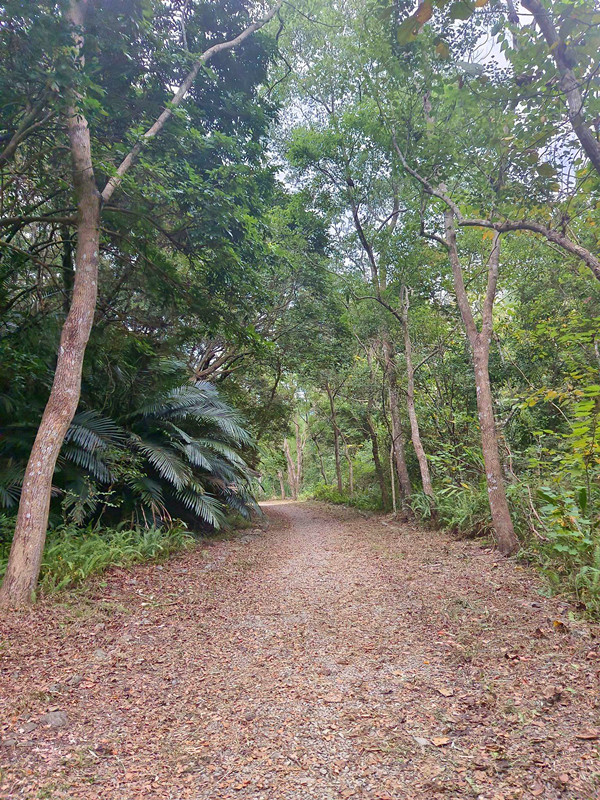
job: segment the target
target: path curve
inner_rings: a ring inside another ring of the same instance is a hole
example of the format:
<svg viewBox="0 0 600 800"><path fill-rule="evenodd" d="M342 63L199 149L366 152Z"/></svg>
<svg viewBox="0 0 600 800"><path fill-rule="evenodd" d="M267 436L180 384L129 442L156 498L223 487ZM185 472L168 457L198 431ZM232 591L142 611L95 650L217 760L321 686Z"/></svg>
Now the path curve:
<svg viewBox="0 0 600 800"><path fill-rule="evenodd" d="M443 798L591 800L600 796L599 629L571 620L567 604L539 596L540 581L529 570L473 543L365 518L354 512L308 503L274 503L265 508L271 524L266 533L213 544L161 564L114 572L89 596L58 605L54 601L8 618L1 623L0 674L0 797L87 800L227 800L296 800L346 798L393 800Z"/></svg>

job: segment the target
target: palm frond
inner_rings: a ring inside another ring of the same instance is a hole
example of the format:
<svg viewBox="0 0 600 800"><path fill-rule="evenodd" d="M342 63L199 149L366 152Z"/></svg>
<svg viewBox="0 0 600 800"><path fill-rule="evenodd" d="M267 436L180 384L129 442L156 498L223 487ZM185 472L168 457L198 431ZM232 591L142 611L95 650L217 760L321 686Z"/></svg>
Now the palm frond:
<svg viewBox="0 0 600 800"><path fill-rule="evenodd" d="M61 458L81 467L91 476L102 483L108 483L112 480L112 476L108 468L101 458L93 452L74 445L65 445L61 450Z"/></svg>
<svg viewBox="0 0 600 800"><path fill-rule="evenodd" d="M9 462L8 466L5 464L0 475L0 508L8 509L17 505L19 501L24 473L23 469Z"/></svg>
<svg viewBox="0 0 600 800"><path fill-rule="evenodd" d="M65 437L65 443L71 442L80 447L91 452L97 449L105 449L108 444L116 444L123 440L125 433L113 420L102 416L93 409L76 414Z"/></svg>
<svg viewBox="0 0 600 800"><path fill-rule="evenodd" d="M238 452L229 445L216 439L200 438L196 438L193 440L201 446L209 449L223 456L231 463L243 470L248 468L244 459L240 456Z"/></svg>
<svg viewBox="0 0 600 800"><path fill-rule="evenodd" d="M217 498L205 492L200 485L195 483L177 492L177 496L180 501L203 520L218 530L224 521L224 517L222 505Z"/></svg>
<svg viewBox="0 0 600 800"><path fill-rule="evenodd" d="M137 449L146 457L161 477L177 489L181 489L189 483L192 478L192 474L189 467L185 464L172 447L156 442L135 437Z"/></svg>

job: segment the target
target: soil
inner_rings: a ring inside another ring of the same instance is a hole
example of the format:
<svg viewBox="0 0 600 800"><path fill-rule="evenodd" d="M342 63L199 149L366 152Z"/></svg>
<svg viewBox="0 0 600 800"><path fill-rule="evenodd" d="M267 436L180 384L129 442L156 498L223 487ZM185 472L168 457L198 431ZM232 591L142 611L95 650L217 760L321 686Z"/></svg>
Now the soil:
<svg viewBox="0 0 600 800"><path fill-rule="evenodd" d="M0 624L0 797L87 800L226 800L296 800L345 798L390 800L445 798L587 800L600 797L600 629L576 619L567 603L542 596L543 584L530 568L471 541L456 541L445 535L312 503L273 503L265 508L270 523L266 532L200 547L164 563L111 572L84 594L44 601L26 612L11 612Z"/></svg>

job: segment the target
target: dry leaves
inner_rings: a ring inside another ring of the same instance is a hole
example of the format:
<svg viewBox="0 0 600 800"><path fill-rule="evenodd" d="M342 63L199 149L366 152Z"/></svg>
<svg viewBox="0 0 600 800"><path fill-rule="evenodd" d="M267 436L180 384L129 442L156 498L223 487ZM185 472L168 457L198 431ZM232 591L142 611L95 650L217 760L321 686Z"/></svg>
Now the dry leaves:
<svg viewBox="0 0 600 800"><path fill-rule="evenodd" d="M597 628L577 637L560 618L569 619L564 603L539 597L537 577L471 542L456 542L441 534L366 520L349 511L305 504L272 506L269 534L246 541L221 542L161 564L108 574L92 599L82 595L1 620L4 648L0 647L0 798L14 800L34 798L105 800L142 797L146 800L316 800L338 797L348 800L425 800L445 796L499 800L593 796L599 739ZM38 724L45 714L66 714L65 727Z"/></svg>

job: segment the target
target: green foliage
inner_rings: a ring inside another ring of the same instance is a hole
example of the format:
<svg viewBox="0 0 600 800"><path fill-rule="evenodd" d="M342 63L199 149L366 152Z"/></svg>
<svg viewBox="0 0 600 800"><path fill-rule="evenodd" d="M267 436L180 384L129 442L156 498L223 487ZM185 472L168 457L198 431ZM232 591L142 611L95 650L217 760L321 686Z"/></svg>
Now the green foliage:
<svg viewBox="0 0 600 800"><path fill-rule="evenodd" d="M84 529L70 525L58 528L49 535L43 558L39 587L45 595L76 587L91 576L99 574L113 567L127 567L140 562L165 558L182 549L191 547L195 540L180 526L169 528L109 528L98 531L91 527ZM8 555L8 543L0 548L0 577L4 572ZM0 517L0 530L7 527L6 517Z"/></svg>
<svg viewBox="0 0 600 800"><path fill-rule="evenodd" d="M537 535L530 545L540 561L544 573L555 591L572 591L589 612L600 611L600 540L597 521L591 519L587 491L583 486L576 490L544 486L538 489L539 507L537 518Z"/></svg>
<svg viewBox="0 0 600 800"><path fill-rule="evenodd" d="M220 395L215 385L199 382L160 389L140 398L140 407L122 416L116 422L92 409L77 413L67 434L57 468L51 518L55 525L60 521L81 525L90 520L111 525L131 518L141 525L156 525L176 518L185 520L192 527L220 527L227 509L248 516L256 507L250 487L252 475L240 451L251 446L251 439L239 415ZM0 457L5 465L0 486L0 508L13 511L18 501L26 454L15 432L23 433L23 426L8 426L8 434L0 444ZM179 371L166 370L167 382L182 379ZM154 365L160 371L161 361Z"/></svg>
<svg viewBox="0 0 600 800"><path fill-rule="evenodd" d="M320 484L313 489L313 499L336 504L346 504L348 500L348 496L339 492L335 486L324 484Z"/></svg>
<svg viewBox="0 0 600 800"><path fill-rule="evenodd" d="M464 484L459 486L447 486L436 490L436 510L439 516L440 524L455 534L463 536L486 536L493 532L486 489L484 485L474 486Z"/></svg>
<svg viewBox="0 0 600 800"><path fill-rule="evenodd" d="M373 512L382 510L381 498L375 486L355 492L351 495L345 492L340 493L335 486L322 483L316 485L312 491L312 495L313 499L338 505L347 505L365 511L369 511Z"/></svg>

